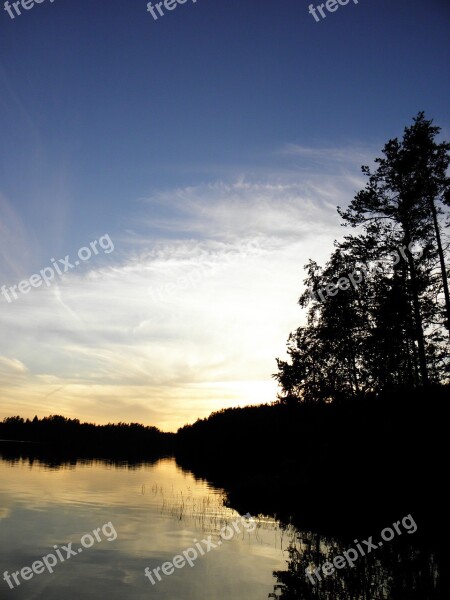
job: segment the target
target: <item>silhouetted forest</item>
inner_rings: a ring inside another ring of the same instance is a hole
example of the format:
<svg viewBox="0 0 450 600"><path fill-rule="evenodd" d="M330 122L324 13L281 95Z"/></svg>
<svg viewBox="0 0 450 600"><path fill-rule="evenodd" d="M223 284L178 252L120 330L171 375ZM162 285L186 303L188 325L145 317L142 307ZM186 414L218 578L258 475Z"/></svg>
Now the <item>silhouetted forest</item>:
<svg viewBox="0 0 450 600"><path fill-rule="evenodd" d="M177 463L200 479L226 489L228 505L242 513L273 515L283 523L294 525L299 532L295 543L290 546L287 569L275 572L274 599L297 600L443 600L449 597L448 548L449 525L447 516L449 499L446 473L448 469L448 408L450 389L449 384L391 391L327 403L287 403L222 410L177 431ZM333 556L354 545L354 538L365 539L408 514L413 514L418 527L413 536L403 536L357 562L354 569L345 569L313 586L304 575L310 565L323 565Z"/></svg>
<svg viewBox="0 0 450 600"><path fill-rule="evenodd" d="M193 424L180 429L177 436L177 460L181 466L227 490L231 506L252 513L275 514L287 522L322 533L345 534L351 524L353 532L373 522L377 527L402 512L414 512L421 521L421 531L434 532L435 519L441 519L448 498L443 475L446 470L447 450L447 405L450 398L450 386L431 386L427 392L417 389L407 394L393 393L339 403L329 403L262 406L223 410Z"/></svg>
<svg viewBox="0 0 450 600"><path fill-rule="evenodd" d="M289 361L278 360L278 372L275 376L281 387L280 399L284 402L330 401L399 388L414 388L450 380L450 310L448 250L449 244L447 233L450 201L450 180L447 174L450 161L450 144L435 140L441 131L421 112L405 130L403 140L391 139L383 148L383 157L375 159L376 170L372 171L365 165L361 170L368 180L365 188L356 194L346 210L338 209L344 226L356 229L356 235L347 235L342 243L335 242L336 249L323 269L311 260L307 266L306 290L299 299L300 306L307 309L307 323L289 335L288 346Z"/></svg>
<svg viewBox="0 0 450 600"><path fill-rule="evenodd" d="M163 433L155 427L148 427L135 423L128 424L124 423L101 425L97 425L90 423L82 423L77 419L69 419L59 415L55 415L39 419L35 417L31 420L16 416L6 418L0 423L0 453L5 457L10 455L14 457L19 451L22 456L63 460L67 456L78 457L145 457L161 454L166 454L172 451L175 434ZM12 445L1 440L15 440L20 442Z"/></svg>

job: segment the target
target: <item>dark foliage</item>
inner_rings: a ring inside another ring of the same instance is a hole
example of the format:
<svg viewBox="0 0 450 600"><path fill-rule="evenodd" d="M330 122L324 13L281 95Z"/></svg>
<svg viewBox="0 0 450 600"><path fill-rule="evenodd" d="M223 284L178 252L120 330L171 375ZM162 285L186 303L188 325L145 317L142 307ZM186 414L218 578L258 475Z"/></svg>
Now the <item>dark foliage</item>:
<svg viewBox="0 0 450 600"><path fill-rule="evenodd" d="M14 444L14 453L19 449L24 455L39 457L57 457L60 461L69 456L76 457L141 457L170 452L173 446L174 434L163 433L155 427L148 427L135 423L123 423L103 425L96 425L89 423L82 423L77 419L69 419L58 415L54 415L40 419L36 417L32 420L22 418L18 416L5 418L0 424L0 440L14 440L22 445ZM1 442L0 451L4 455L12 450L11 444Z"/></svg>
<svg viewBox="0 0 450 600"><path fill-rule="evenodd" d="M226 489L231 504L244 512L276 514L286 523L292 522L299 527L325 533L353 534L372 521L379 526L400 513L413 512L422 519L421 530L433 532L448 497L443 480L447 450L447 407L450 400L449 385L403 391L399 389L394 392L336 403L299 404L263 406L224 410L177 431L177 459L180 465Z"/></svg>
<svg viewBox="0 0 450 600"><path fill-rule="evenodd" d="M374 160L377 167L373 173L366 165L361 168L368 181L366 187L356 194L346 210L337 209L346 227L359 228L359 235L347 235L342 243L335 243L336 249L323 269L311 260L307 266L306 290L299 299L300 306L307 309L307 323L290 334L288 341L288 360L277 360L278 371L274 376L281 386L280 401L284 403L334 401L344 397L358 397L399 387L410 388L448 382L450 375L450 301L448 281L449 242L446 233L450 188L450 179L447 174L450 163L450 144L435 140L441 131L420 112L410 127L405 128L403 140L390 139L383 149L383 156ZM345 280L353 282L347 286Z"/></svg>

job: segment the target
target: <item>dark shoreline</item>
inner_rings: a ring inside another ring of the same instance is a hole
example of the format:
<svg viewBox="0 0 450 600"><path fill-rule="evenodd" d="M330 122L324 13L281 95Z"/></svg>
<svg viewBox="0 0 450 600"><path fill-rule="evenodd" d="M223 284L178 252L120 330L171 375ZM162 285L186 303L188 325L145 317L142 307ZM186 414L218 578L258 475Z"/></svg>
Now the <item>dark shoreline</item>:
<svg viewBox="0 0 450 600"><path fill-rule="evenodd" d="M134 469L143 464L153 464L163 457L173 457L181 469L225 491L228 505L243 514L273 516L284 526L294 525L301 551L294 545L290 547L286 569L274 572L274 598L285 600L336 599L385 597L385 586L389 585L390 600L445 600L450 590L448 571L448 494L445 483L447 471L447 405L450 398L449 386L437 386L430 391L416 390L405 395L398 392L363 400L324 405L266 405L221 411L182 429L174 436L141 427L102 431L103 444L96 443L95 434L84 440L73 435L77 427L65 424L72 432L71 436L63 435L57 426L47 442L16 440L0 441L0 458L13 462L20 460L43 463L49 468L69 468L92 461L103 461L118 468ZM337 577L327 577L313 586L305 576L305 570L312 564L319 567L329 560L328 547L336 557L355 545L355 540L379 539L381 531L408 516L418 525L414 535L403 534L368 556L360 557L354 567L341 571Z"/></svg>
<svg viewBox="0 0 450 600"><path fill-rule="evenodd" d="M10 460L17 458L43 461L55 466L82 460L104 460L131 466L173 455L180 467L226 491L229 505L243 513L276 515L282 522L329 535L366 532L368 527L379 527L412 512L422 523L420 535L431 539L447 524L442 521L448 496L444 484L447 450L447 404L450 397L450 386L436 386L429 390L398 391L382 396L333 404L265 405L220 411L179 430L177 434L167 434L135 424L128 426L88 426L58 417L54 422L46 423L46 440L31 439L17 431L19 440L0 441L0 456ZM3 422L0 426L0 436L7 437Z"/></svg>

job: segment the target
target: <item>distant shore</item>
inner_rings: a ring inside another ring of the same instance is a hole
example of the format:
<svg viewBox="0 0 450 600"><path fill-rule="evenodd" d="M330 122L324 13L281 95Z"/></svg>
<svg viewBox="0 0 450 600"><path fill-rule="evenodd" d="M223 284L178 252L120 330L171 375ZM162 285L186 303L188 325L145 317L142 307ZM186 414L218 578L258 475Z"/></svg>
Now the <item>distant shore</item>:
<svg viewBox="0 0 450 600"><path fill-rule="evenodd" d="M264 405L223 410L171 434L137 424L98 426L60 417L29 421L16 417L0 424L0 456L48 460L53 464L78 457L83 458L128 461L132 464L155 460L164 456L175 456L180 467L226 490L229 505L243 512L273 514L285 522L330 533L365 527L369 521L380 525L401 513L413 512L422 523L421 533L432 532L443 513L447 495L443 488L446 454L446 412L450 389L448 385L435 387L426 391L419 389L402 395L399 391L369 399L328 404Z"/></svg>

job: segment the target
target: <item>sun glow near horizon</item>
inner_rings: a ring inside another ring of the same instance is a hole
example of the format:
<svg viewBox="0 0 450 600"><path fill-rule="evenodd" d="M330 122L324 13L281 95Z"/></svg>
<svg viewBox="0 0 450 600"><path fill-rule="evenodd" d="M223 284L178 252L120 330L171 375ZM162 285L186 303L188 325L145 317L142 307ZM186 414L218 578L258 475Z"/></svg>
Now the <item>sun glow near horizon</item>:
<svg viewBox="0 0 450 600"><path fill-rule="evenodd" d="M276 401L277 387L272 375L276 370L275 358L285 356L287 334L301 323L302 313L296 302L302 289L303 266L310 257L325 259L335 237L340 233L334 201L347 202L358 182L353 156L344 169L338 167L323 184L314 170L295 182L293 175L264 182L238 178L232 183L218 183L174 190L149 199L121 233L108 232L116 249L97 264L95 256L82 269L68 273L47 287L42 286L6 305L0 317L5 334L0 356L1 417L19 414L25 418L57 414L92 422L138 422L170 431L223 408ZM19 265L21 279L32 266ZM337 153L323 152L327 161ZM162 216L160 206L165 205L166 214Z"/></svg>

